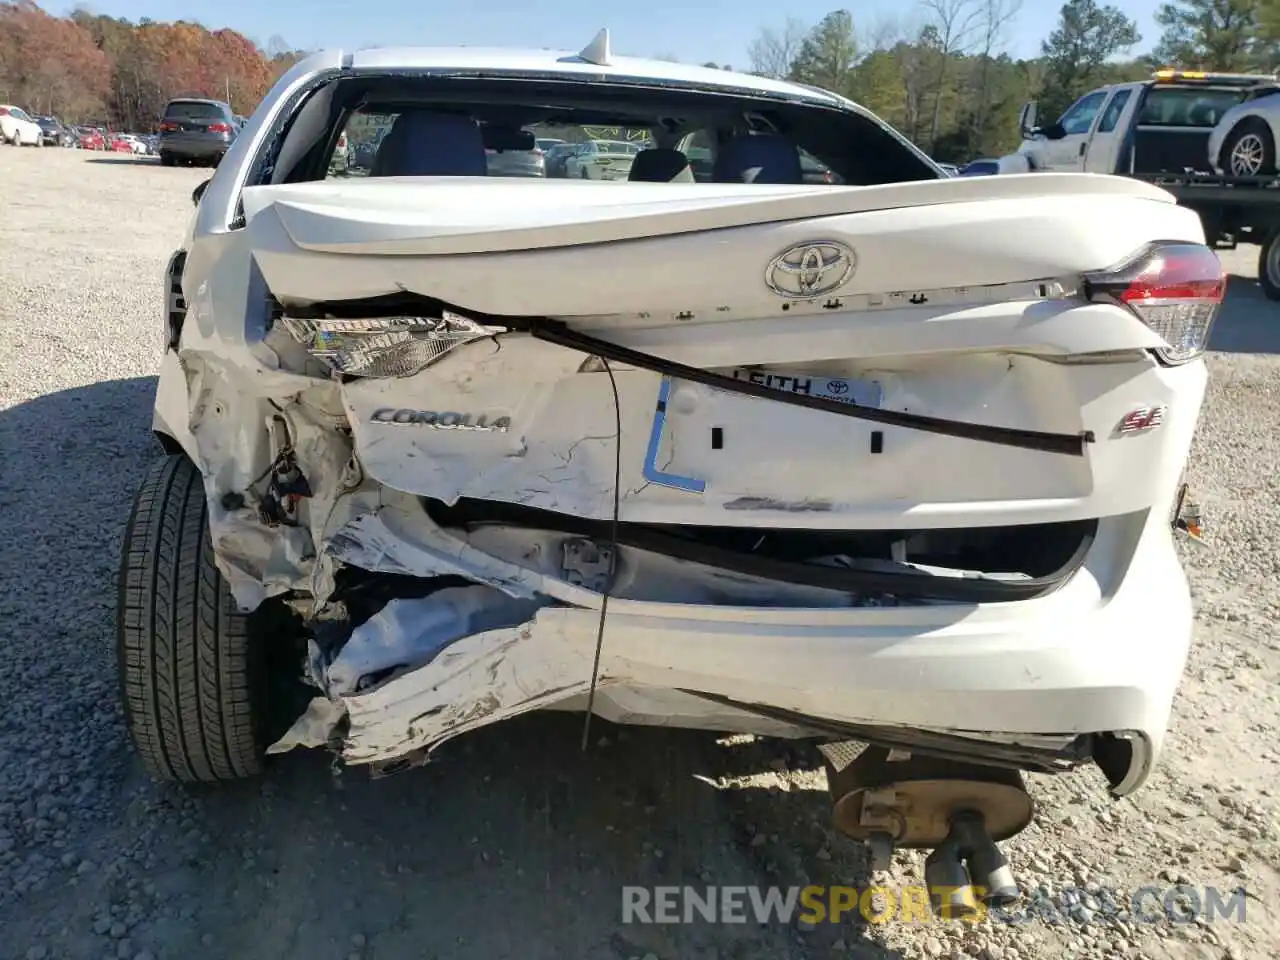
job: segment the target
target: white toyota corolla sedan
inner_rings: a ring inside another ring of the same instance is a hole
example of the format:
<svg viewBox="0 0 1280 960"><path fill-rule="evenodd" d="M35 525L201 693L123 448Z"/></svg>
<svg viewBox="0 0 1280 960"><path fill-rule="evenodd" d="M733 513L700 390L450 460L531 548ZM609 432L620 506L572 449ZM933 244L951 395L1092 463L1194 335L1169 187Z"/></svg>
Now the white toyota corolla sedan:
<svg viewBox="0 0 1280 960"><path fill-rule="evenodd" d="M191 782L255 775L269 755L303 745L385 773L423 762L457 736L534 710L572 710L610 720L810 739L825 749L837 825L884 853L894 845L934 848L928 879L965 902L1017 895L996 843L1026 826L1034 812L1019 773L1099 765L1116 796L1139 789L1159 756L1192 633L1192 603L1173 543L1184 468L1206 385L1205 347L1226 284L1197 216L1159 188L1130 178L1069 174L953 178L881 120L836 93L733 72L613 56L606 31L582 50L380 49L315 53L279 79L200 190L189 232L169 262L154 428L166 453L141 481L120 560L119 649L124 704L136 746L155 776ZM540 136L585 142L602 133L640 148L617 180L501 176L492 155L533 151ZM380 144L365 176L333 176L331 159L345 139Z"/></svg>

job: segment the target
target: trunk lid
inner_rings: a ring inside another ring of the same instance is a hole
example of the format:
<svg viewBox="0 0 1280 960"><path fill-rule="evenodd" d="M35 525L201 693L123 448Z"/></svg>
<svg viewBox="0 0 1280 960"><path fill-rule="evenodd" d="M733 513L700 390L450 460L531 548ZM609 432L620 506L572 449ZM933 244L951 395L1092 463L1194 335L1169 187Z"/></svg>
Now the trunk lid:
<svg viewBox="0 0 1280 960"><path fill-rule="evenodd" d="M590 165L596 167L601 175L601 179L610 180L627 180L635 156L634 152L601 152L592 155L584 162Z"/></svg>
<svg viewBox="0 0 1280 960"><path fill-rule="evenodd" d="M1154 240L1204 241L1199 218L1158 187L1107 175L1037 174L870 187L485 181L402 179L247 188L244 192L247 242L269 290L285 307L409 292L438 299L464 313L554 318L612 344L781 390L904 413L1062 435L1094 432L1101 440L1074 457L877 423L750 397L615 362L613 382L586 354L518 332L469 342L413 376L354 379L341 388L358 455L368 475L394 488L449 503L464 499L512 503L586 518L607 519L612 509L615 447L614 381L619 399L622 516L647 523L865 529L1075 521L1145 509L1165 467L1164 432L1189 440L1194 418L1171 418L1169 428L1111 443L1107 435L1136 405L1173 403L1173 388L1141 352L1121 363L1063 363L1082 354L1160 347L1164 341L1134 314L1073 295L1082 272L1110 268ZM812 297L781 297L765 279L782 257L825 244L849 252L854 264L842 285Z"/></svg>
<svg viewBox="0 0 1280 960"><path fill-rule="evenodd" d="M578 183L498 184L467 178L401 178L247 187L242 196L247 220L271 206L289 226L290 237L300 248L324 252L419 254L482 253L660 236L673 233L932 205L987 201L1028 201L1058 198L1176 203L1174 196L1157 186L1129 178L1083 173L1013 174L988 180L952 178L868 187L839 187L828 185L667 184L631 183L592 188Z"/></svg>
<svg viewBox="0 0 1280 960"><path fill-rule="evenodd" d="M606 313L719 311L722 317L777 315L780 303L763 281L771 260L792 245L832 239L853 249L857 268L837 293L844 297L979 286L1063 277L1112 265L1151 239L1204 239L1198 219L1157 186L1123 178L1085 174L1034 174L993 178L954 179L870 187L488 181L394 178L248 188L242 193L249 241L271 292L284 303L351 299L407 290L483 313L586 317Z"/></svg>

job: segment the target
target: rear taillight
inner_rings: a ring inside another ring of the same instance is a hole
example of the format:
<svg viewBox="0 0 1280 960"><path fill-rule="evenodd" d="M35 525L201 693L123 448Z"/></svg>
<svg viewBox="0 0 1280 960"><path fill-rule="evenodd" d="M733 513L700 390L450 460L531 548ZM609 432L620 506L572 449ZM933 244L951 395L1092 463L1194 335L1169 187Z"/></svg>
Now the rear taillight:
<svg viewBox="0 0 1280 960"><path fill-rule="evenodd" d="M223 122L215 122L208 125L207 130L214 133L230 133L232 129L231 125Z"/></svg>
<svg viewBox="0 0 1280 960"><path fill-rule="evenodd" d="M1184 363L1197 357L1206 349L1213 323L1225 294L1226 280L1222 266L1214 251L1201 244L1170 241L1152 244L1117 267L1085 275L1085 293L1091 300L1116 303L1127 307L1166 342L1167 347L1154 351L1161 360L1170 364Z"/></svg>
<svg viewBox="0 0 1280 960"><path fill-rule="evenodd" d="M160 132L175 132L179 130L179 123L166 121L160 124Z"/></svg>

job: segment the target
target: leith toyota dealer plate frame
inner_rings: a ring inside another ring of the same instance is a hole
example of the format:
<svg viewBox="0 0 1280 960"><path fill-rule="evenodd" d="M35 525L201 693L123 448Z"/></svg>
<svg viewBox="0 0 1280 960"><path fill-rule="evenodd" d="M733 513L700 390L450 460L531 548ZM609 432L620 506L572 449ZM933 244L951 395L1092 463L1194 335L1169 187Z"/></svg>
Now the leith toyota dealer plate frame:
<svg viewBox="0 0 1280 960"><path fill-rule="evenodd" d="M815 376L740 368L731 372L734 378L773 388L779 391L808 395L861 406L879 408L883 398L883 386L877 381ZM658 460L673 382L671 377L663 377L660 385L643 472L647 482L695 493L704 493L707 485L705 480L671 473L658 466Z"/></svg>

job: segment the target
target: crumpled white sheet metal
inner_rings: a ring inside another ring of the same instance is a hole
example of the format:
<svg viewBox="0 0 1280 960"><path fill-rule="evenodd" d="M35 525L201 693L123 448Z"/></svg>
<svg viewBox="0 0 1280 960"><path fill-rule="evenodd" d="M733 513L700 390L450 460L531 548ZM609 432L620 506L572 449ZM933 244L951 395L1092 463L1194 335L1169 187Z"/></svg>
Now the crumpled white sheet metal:
<svg viewBox="0 0 1280 960"><path fill-rule="evenodd" d="M336 727L346 715L346 707L342 702L323 697L315 697L310 702L306 710L280 739L268 747L267 754L279 754L287 752L296 747L324 747L330 740Z"/></svg>
<svg viewBox="0 0 1280 960"><path fill-rule="evenodd" d="M486 703L496 705L495 693L510 688L501 674L505 645L528 633L527 624L540 608L552 602L549 597L519 598L482 584L442 589L426 597L393 599L376 614L354 630L333 661L327 664L313 642L308 672L327 695L314 698L309 707L267 752L283 753L297 746L322 746L330 742L342 718L351 716L351 728L344 756L348 761L389 758L384 738L391 729L412 735L413 724L391 714L375 716L385 709L386 689L396 690L395 680L438 661L443 680L432 687L432 692L452 698L459 711L483 715ZM489 688L482 692L476 688L475 656L496 656L491 669L481 672ZM434 704L415 701L418 714L435 709ZM362 737L378 740L378 746L358 746ZM442 702L437 713L449 706Z"/></svg>
<svg viewBox="0 0 1280 960"><path fill-rule="evenodd" d="M362 678L395 668L413 669L430 662L444 649L464 636L519 624L529 620L547 600L513 598L494 588L478 584L440 590L427 597L393 599L374 616L357 628L334 660L325 670L326 689L333 695L342 696L359 691Z"/></svg>
<svg viewBox="0 0 1280 960"><path fill-rule="evenodd" d="M342 754L348 763L364 763L392 759L420 748L430 749L452 737L487 724L533 711L585 692L590 684L591 661L556 631L541 628L534 643L534 623L470 635L449 646L435 661L418 671L390 681L367 692L345 698L350 723ZM483 692L476 682L481 676L485 681Z"/></svg>

